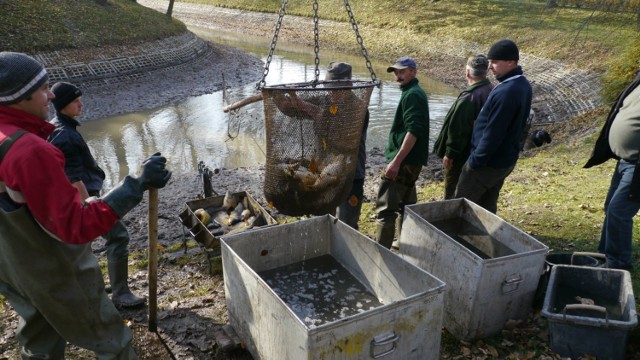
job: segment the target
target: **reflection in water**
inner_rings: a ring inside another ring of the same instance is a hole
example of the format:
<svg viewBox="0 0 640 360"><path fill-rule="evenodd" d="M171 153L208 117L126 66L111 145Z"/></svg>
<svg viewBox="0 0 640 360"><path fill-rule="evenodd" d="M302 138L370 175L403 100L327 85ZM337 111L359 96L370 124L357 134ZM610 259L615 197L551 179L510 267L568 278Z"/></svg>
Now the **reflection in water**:
<svg viewBox="0 0 640 360"><path fill-rule="evenodd" d="M197 173L197 163L202 160L210 168L236 168L262 165L265 161L265 136L262 102L251 104L234 113L225 113L221 110L227 105L256 93L255 85L259 79L245 86L228 90L224 100L222 91L195 97L151 111L139 112L83 123L79 129L89 145L94 156L107 175L104 188L109 189L127 174L137 172L143 160L154 152L159 151L167 157L170 169L176 174ZM368 130L367 147L384 148L401 92L392 75L386 73L386 64L372 64L378 78L383 81L381 88L374 88L369 107L371 116ZM280 42L271 63L266 81L267 85L313 81L315 77L314 54L310 49ZM430 137L432 147L445 115L457 94L454 90L434 80L420 77L421 85L428 94L431 123ZM200 37L240 48L265 60L269 49L269 39L240 37L234 34L225 34L199 29L190 29ZM324 69L329 61L339 60L349 62L353 65L353 77L360 79L370 79L370 74L364 63L363 57L328 51L322 51L320 55L321 63L320 79L324 79Z"/></svg>

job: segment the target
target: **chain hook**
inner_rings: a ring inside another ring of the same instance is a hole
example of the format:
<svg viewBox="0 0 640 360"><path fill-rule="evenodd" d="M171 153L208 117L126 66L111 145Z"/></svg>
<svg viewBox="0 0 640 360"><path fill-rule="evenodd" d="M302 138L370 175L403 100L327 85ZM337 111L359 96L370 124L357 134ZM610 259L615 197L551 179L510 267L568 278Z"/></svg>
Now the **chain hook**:
<svg viewBox="0 0 640 360"><path fill-rule="evenodd" d="M380 87L380 83L377 79L370 60L368 56L368 53L361 36L359 32L358 26L352 11L348 0L344 0L346 10L348 14L351 25L356 35L356 39L361 48L362 55L364 56L367 68L370 72L371 79L375 83L377 87Z"/></svg>
<svg viewBox="0 0 640 360"><path fill-rule="evenodd" d="M314 0L313 6L314 14L314 42L315 64L315 83L319 82L319 73L320 75L319 66L319 27L318 4L318 0Z"/></svg>
<svg viewBox="0 0 640 360"><path fill-rule="evenodd" d="M288 0L283 0L279 13L278 19L276 23L275 29L271 44L270 43L269 53L265 62L265 66L261 80L256 84L256 89L261 91L266 84L265 80L267 76L269 71L269 67L272 60L273 54L275 50L278 37L282 25L282 21L285 14L286 7Z"/></svg>

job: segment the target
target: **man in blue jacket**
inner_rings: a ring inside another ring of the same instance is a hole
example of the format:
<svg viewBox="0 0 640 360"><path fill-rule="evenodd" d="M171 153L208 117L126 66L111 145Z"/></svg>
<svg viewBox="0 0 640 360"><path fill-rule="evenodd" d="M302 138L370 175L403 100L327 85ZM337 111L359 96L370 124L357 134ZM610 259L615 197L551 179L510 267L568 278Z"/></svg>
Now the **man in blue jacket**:
<svg viewBox="0 0 640 360"><path fill-rule="evenodd" d="M494 75L498 82L487 99L475 122L472 137L472 146L470 155L463 168L456 190L455 198L465 197L493 213L496 213L499 193L507 176L512 172L518 159L520 150L520 141L530 112L532 99L532 89L528 80L524 77L522 69L518 64L519 56L519 51L517 46L513 41L505 39L497 42L491 47L487 55L489 62L489 69Z"/></svg>

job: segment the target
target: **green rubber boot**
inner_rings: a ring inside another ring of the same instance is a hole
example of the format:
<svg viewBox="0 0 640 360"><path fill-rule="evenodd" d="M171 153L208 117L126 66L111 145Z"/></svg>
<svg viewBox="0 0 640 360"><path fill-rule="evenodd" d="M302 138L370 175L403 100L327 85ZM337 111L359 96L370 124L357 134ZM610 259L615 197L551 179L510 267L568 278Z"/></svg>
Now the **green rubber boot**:
<svg viewBox="0 0 640 360"><path fill-rule="evenodd" d="M128 262L125 258L124 260L112 261L108 261L107 267L112 291L111 300L117 308L126 307L124 308L141 306L145 303L146 299L135 295L131 292L128 286Z"/></svg>

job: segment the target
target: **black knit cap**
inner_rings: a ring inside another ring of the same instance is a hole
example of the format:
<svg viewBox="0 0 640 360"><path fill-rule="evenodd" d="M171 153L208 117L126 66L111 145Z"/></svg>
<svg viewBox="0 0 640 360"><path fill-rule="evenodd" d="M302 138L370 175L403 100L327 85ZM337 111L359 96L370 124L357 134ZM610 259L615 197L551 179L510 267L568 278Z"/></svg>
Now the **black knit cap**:
<svg viewBox="0 0 640 360"><path fill-rule="evenodd" d="M37 89L48 80L47 71L41 63L26 54L13 52L0 52L0 105L9 105L17 103L31 95Z"/></svg>
<svg viewBox="0 0 640 360"><path fill-rule="evenodd" d="M491 60L519 60L519 51L517 45L511 40L505 39L499 41L492 45L486 57Z"/></svg>
<svg viewBox="0 0 640 360"><path fill-rule="evenodd" d="M51 100L56 110L56 111L60 111L66 107L70 103L83 94L80 89L74 85L66 82L58 82L52 86L51 90L55 96L55 98Z"/></svg>

